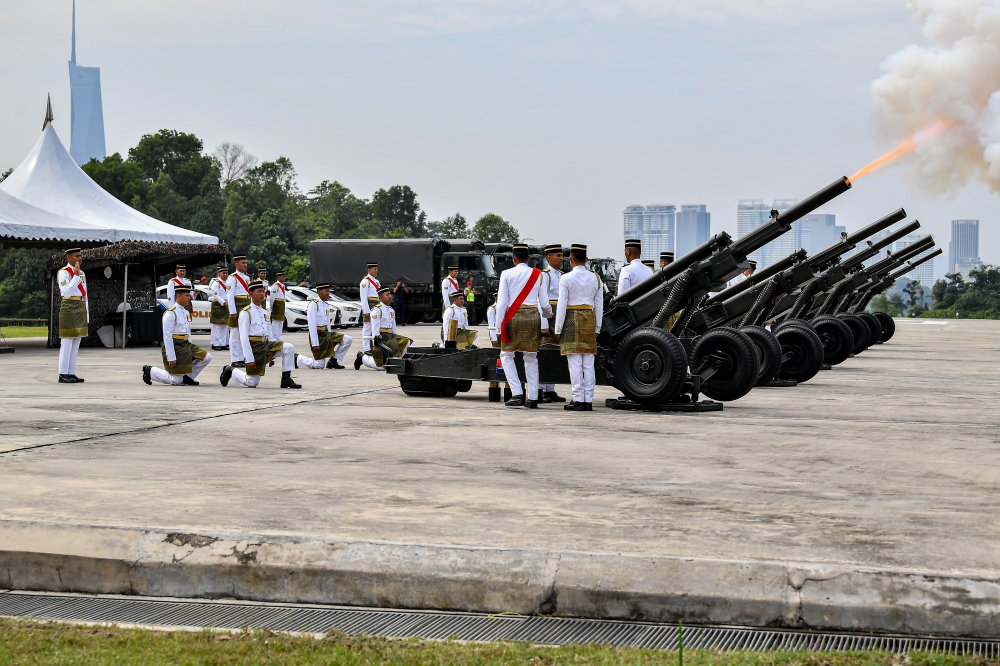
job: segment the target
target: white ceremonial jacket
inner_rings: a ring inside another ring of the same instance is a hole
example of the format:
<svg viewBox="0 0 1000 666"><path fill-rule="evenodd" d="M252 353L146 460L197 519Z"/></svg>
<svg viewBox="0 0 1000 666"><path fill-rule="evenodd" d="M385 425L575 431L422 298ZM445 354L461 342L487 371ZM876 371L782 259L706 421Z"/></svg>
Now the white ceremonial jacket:
<svg viewBox="0 0 1000 666"><path fill-rule="evenodd" d="M508 309L526 285L533 270L527 263L522 263L503 271L500 276L499 289L496 306L496 321L498 326L503 322ZM548 331L548 320L544 317L541 304L542 298L541 289L542 283L540 275L539 278L522 303L521 307L535 307L538 311L541 318L541 330Z"/></svg>
<svg viewBox="0 0 1000 666"><path fill-rule="evenodd" d="M273 309L275 300L286 301L286 289L283 283L277 281L269 287L267 301L268 305L268 309Z"/></svg>
<svg viewBox="0 0 1000 666"><path fill-rule="evenodd" d="M222 306L227 306L227 290L226 283L217 277L212 279L209 286L210 292L210 299Z"/></svg>
<svg viewBox="0 0 1000 666"><path fill-rule="evenodd" d="M559 300L559 286L563 273L558 269L550 266L543 270L540 279L543 283L541 292L544 299L543 310L547 315L551 309L551 316L555 316L555 310L552 302Z"/></svg>
<svg viewBox="0 0 1000 666"><path fill-rule="evenodd" d="M245 361L254 363L254 357L249 337L259 337L270 340L272 333L270 317L267 310L252 303L241 311L238 320L240 338Z"/></svg>
<svg viewBox="0 0 1000 666"><path fill-rule="evenodd" d="M499 340L500 336L498 328L498 323L496 316L496 303L488 307L486 315L489 329L489 333L491 341L495 342Z"/></svg>
<svg viewBox="0 0 1000 666"><path fill-rule="evenodd" d="M311 346L315 347L320 345L317 329L324 329L329 331L334 318L331 315L331 308L328 303L322 301L318 298L311 298L307 307L307 312L308 326Z"/></svg>
<svg viewBox="0 0 1000 666"><path fill-rule="evenodd" d="M649 277L654 273L649 267L642 264L640 259L635 259L622 267L619 277L618 284L618 294L622 294L627 289L638 284Z"/></svg>
<svg viewBox="0 0 1000 666"><path fill-rule="evenodd" d="M442 280L442 292L443 304L447 309L451 304L451 294L459 291L460 289L457 279L453 278L449 275Z"/></svg>
<svg viewBox="0 0 1000 666"><path fill-rule="evenodd" d="M58 272L57 278L62 299L63 298L79 297L84 301L87 312L87 320L89 324L89 297L87 293L85 273L81 270L78 272L71 266L67 265Z"/></svg>
<svg viewBox="0 0 1000 666"><path fill-rule="evenodd" d="M186 308L180 308L175 304L166 309L161 321L162 327L163 343L168 361L176 361L176 356L173 337L175 335L183 335L186 340L190 342L190 333L191 315Z"/></svg>
<svg viewBox="0 0 1000 666"><path fill-rule="evenodd" d="M386 332L397 333L395 317L395 311L389 306L381 303L370 310L371 316L372 332L373 336L377 335L381 332Z"/></svg>
<svg viewBox="0 0 1000 666"><path fill-rule="evenodd" d="M560 335L565 319L568 306L591 306L594 310L596 321L596 332L600 333L603 315L603 291L601 281L597 275L582 266L576 266L567 274L563 276L560 282L560 291L555 323L555 333Z"/></svg>
<svg viewBox="0 0 1000 666"><path fill-rule="evenodd" d="M360 284L360 290L359 299L361 303L363 314L370 314L371 309L368 303L368 298L378 298L378 290L380 287L380 283L376 277L367 274L362 280Z"/></svg>
<svg viewBox="0 0 1000 666"><path fill-rule="evenodd" d="M235 303L235 296L245 296L249 297L248 287L251 280L247 274L235 270L229 277L226 282L227 292L227 303L230 315L238 314Z"/></svg>
<svg viewBox="0 0 1000 666"><path fill-rule="evenodd" d="M453 320L458 321L458 330L468 330L469 326L468 317L466 308L451 304L445 311L443 318L442 330L444 338L447 340L449 322Z"/></svg>
<svg viewBox="0 0 1000 666"><path fill-rule="evenodd" d="M187 278L179 278L174 276L167 282L167 294L168 306L171 306L175 304L175 288L182 286L192 287L192 296L194 296L192 281Z"/></svg>

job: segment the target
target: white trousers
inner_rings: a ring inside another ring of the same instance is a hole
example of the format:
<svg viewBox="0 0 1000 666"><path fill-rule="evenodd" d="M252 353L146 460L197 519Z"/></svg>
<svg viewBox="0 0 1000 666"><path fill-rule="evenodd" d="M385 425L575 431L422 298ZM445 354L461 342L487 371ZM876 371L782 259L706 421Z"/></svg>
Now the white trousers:
<svg viewBox="0 0 1000 666"><path fill-rule="evenodd" d="M230 350L230 359L232 363L239 362L244 362L244 358L240 336L238 327L229 327L229 333L228 342Z"/></svg>
<svg viewBox="0 0 1000 666"><path fill-rule="evenodd" d="M556 384L541 384L540 387L541 391L546 392L555 392L556 388Z"/></svg>
<svg viewBox="0 0 1000 666"><path fill-rule="evenodd" d="M538 368L537 354L524 352L523 359L527 382L527 391L526 400L537 400L539 387L538 379L539 375ZM507 382L511 388L512 396L516 397L525 394L515 365L515 353L501 351L500 358Z"/></svg>
<svg viewBox="0 0 1000 666"><path fill-rule="evenodd" d="M572 398L575 403L592 403L594 399L594 390L596 385L595 354L566 354L572 386Z"/></svg>
<svg viewBox="0 0 1000 666"><path fill-rule="evenodd" d="M72 338L61 338L60 342L59 365L59 374L64 375L71 375L75 374L79 349L82 338L78 337Z"/></svg>
<svg viewBox="0 0 1000 666"><path fill-rule="evenodd" d="M376 364L373 357L369 354L364 354L362 357L362 364L366 367L378 371L384 371L384 367L380 368Z"/></svg>
<svg viewBox="0 0 1000 666"><path fill-rule="evenodd" d="M229 345L229 326L226 324L212 324L211 326L212 346L225 347Z"/></svg>
<svg viewBox="0 0 1000 666"><path fill-rule="evenodd" d="M371 342L370 338L372 334L372 325L370 321L363 321L363 352L370 352L371 346Z"/></svg>
<svg viewBox="0 0 1000 666"><path fill-rule="evenodd" d="M283 340L283 327L284 321L276 321L272 320L271 325L272 334L271 337L272 340Z"/></svg>
<svg viewBox="0 0 1000 666"><path fill-rule="evenodd" d="M169 385L181 385L183 382L183 375L170 374L166 369L155 367L151 369L151 377L152 381L162 384ZM192 364L192 371L188 375L192 380L196 378L212 360L211 354L206 354L205 360L194 360Z"/></svg>
<svg viewBox="0 0 1000 666"><path fill-rule="evenodd" d="M232 368L232 376L229 385L241 385L247 387L256 387L260 382L262 375L249 376L243 368ZM281 352L277 355L281 357L282 372L294 370L295 364L295 347L290 343L283 343Z"/></svg>
<svg viewBox="0 0 1000 666"><path fill-rule="evenodd" d="M313 359L299 354L297 365L299 369L324 369L328 361L325 359ZM353 341L352 337L345 334L333 357L339 361L344 360Z"/></svg>

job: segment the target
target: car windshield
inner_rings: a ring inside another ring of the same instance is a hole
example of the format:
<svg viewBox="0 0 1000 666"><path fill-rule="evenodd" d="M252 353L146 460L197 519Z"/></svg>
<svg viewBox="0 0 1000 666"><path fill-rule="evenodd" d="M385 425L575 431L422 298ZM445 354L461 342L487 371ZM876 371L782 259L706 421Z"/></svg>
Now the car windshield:
<svg viewBox="0 0 1000 666"><path fill-rule="evenodd" d="M287 292L288 300L293 301L300 301L307 300L307 296L302 293L300 289L289 289Z"/></svg>
<svg viewBox="0 0 1000 666"><path fill-rule="evenodd" d="M350 301L355 300L350 298L346 295L341 292L331 291L330 294L332 300L346 301Z"/></svg>

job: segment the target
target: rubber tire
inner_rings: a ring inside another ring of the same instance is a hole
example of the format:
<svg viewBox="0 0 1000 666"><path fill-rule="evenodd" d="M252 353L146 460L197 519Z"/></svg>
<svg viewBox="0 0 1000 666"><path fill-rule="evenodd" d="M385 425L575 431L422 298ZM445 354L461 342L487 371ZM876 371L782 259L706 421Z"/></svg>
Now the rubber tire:
<svg viewBox="0 0 1000 666"><path fill-rule="evenodd" d="M473 380L456 380L456 385L457 391L462 393L469 392L472 388L473 384Z"/></svg>
<svg viewBox="0 0 1000 666"><path fill-rule="evenodd" d="M847 313L842 313L837 316L851 327L854 338L854 344L852 351L855 355L860 354L868 348L870 341L871 330L866 322L856 315Z"/></svg>
<svg viewBox="0 0 1000 666"><path fill-rule="evenodd" d="M643 404L661 404L678 395L687 377L688 362L684 348L674 335L662 329L649 327L643 327L626 334L616 353L614 363L615 386L632 401ZM637 374L641 369L635 366L642 361L650 361L659 366L659 371L653 376L642 377Z"/></svg>
<svg viewBox="0 0 1000 666"><path fill-rule="evenodd" d="M488 390L488 402L501 402L501 387L490 387Z"/></svg>
<svg viewBox="0 0 1000 666"><path fill-rule="evenodd" d="M790 320L778 328L775 334L782 348L783 357L790 352L792 356L787 360L783 360L779 377L783 379L794 379L799 383L803 383L813 378L820 370L824 361L824 349L823 342L818 333L806 323L799 320Z"/></svg>
<svg viewBox="0 0 1000 666"><path fill-rule="evenodd" d="M819 334L824 346L824 362L832 366L840 364L850 357L854 346L854 337L851 327L838 317L827 315L821 315L816 317L809 322L813 329Z"/></svg>
<svg viewBox="0 0 1000 666"><path fill-rule="evenodd" d="M757 350L760 369L755 386L762 386L777 378L780 368L782 356L782 352L780 344L772 333L762 326L745 326L738 329L749 337L754 344Z"/></svg>
<svg viewBox="0 0 1000 666"><path fill-rule="evenodd" d="M400 387L406 396L431 397L454 397L458 392L458 385L460 380L436 378L399 376Z"/></svg>
<svg viewBox="0 0 1000 666"><path fill-rule="evenodd" d="M883 332L880 341L884 343L893 337L896 328L894 320L889 314L882 312L875 312L873 314L879 321L882 326Z"/></svg>
<svg viewBox="0 0 1000 666"><path fill-rule="evenodd" d="M727 360L726 365L701 385L701 393L715 400L730 401L744 397L756 385L760 372L760 368L755 344L747 334L733 328L718 328L709 331L698 339L693 346L691 368L698 369L710 354L722 354Z"/></svg>
<svg viewBox="0 0 1000 666"><path fill-rule="evenodd" d="M869 347L874 346L881 339L883 331L881 323L875 316L870 313L864 312L866 313L857 313L857 316L863 320L869 327L871 334L869 342Z"/></svg>

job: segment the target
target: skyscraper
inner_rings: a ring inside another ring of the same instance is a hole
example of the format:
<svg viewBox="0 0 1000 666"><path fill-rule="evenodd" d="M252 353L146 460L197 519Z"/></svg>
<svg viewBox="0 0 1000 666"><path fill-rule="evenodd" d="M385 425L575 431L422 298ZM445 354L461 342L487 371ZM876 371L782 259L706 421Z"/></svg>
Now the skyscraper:
<svg viewBox="0 0 1000 666"><path fill-rule="evenodd" d="M799 240L799 246L804 249L811 255L839 241L842 232L846 231L845 227L836 225L836 216L831 214L809 214L794 223L792 233L797 233Z"/></svg>
<svg viewBox="0 0 1000 666"><path fill-rule="evenodd" d="M762 200L743 199L738 201L737 220L737 239L745 236L769 220L770 207L766 206ZM755 260L760 268L766 265L766 251L762 248L750 254L747 258Z"/></svg>
<svg viewBox="0 0 1000 666"><path fill-rule="evenodd" d="M924 289L925 294L929 294L930 290L934 283L934 261L931 260L916 268L903 276L910 281L918 280ZM895 253L918 241L927 236L927 234L910 234L894 242L892 251ZM935 248L933 247L920 253L909 261L914 262L933 252Z"/></svg>
<svg viewBox="0 0 1000 666"><path fill-rule="evenodd" d="M676 214L675 227L675 247L674 251L677 257L682 256L708 240L711 233L711 214L707 212L705 205L682 205L680 212Z"/></svg>
<svg viewBox="0 0 1000 666"><path fill-rule="evenodd" d="M100 69L96 67L81 67L76 64L75 0L72 11L72 47L69 68L71 91L71 126L70 155L81 166L93 158L103 160L106 156L106 151L100 78Z"/></svg>
<svg viewBox="0 0 1000 666"><path fill-rule="evenodd" d="M978 251L979 229L979 220L952 220L951 241L949 245L949 273L961 273L967 276L970 269L982 266Z"/></svg>
<svg viewBox="0 0 1000 666"><path fill-rule="evenodd" d="M770 242L762 248L765 260L763 266L772 264L786 257L800 248L799 228L793 224L792 229ZM776 199L773 204L772 209L782 213L796 203L798 199Z"/></svg>
<svg viewBox="0 0 1000 666"><path fill-rule="evenodd" d="M660 251L673 251L674 245L675 217L676 207L669 204L656 204L643 207L636 205L628 206L623 213L624 227L624 239L637 238L642 241L642 259L658 260Z"/></svg>

